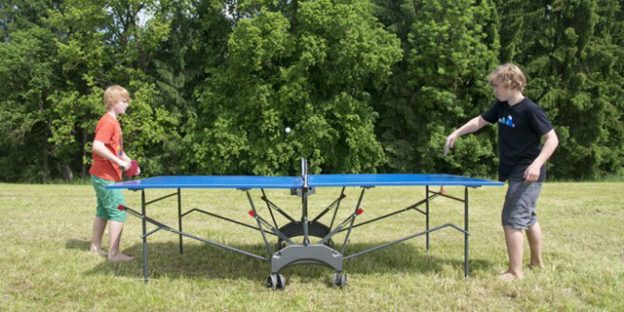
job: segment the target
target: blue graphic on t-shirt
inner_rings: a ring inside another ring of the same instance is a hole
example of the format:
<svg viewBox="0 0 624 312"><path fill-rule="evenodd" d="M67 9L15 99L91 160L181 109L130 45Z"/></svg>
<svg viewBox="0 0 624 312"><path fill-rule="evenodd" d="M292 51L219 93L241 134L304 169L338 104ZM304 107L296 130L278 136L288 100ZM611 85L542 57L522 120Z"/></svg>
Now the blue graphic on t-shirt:
<svg viewBox="0 0 624 312"><path fill-rule="evenodd" d="M502 124L513 128L516 125L513 122L511 114L506 117L502 117L497 121Z"/></svg>

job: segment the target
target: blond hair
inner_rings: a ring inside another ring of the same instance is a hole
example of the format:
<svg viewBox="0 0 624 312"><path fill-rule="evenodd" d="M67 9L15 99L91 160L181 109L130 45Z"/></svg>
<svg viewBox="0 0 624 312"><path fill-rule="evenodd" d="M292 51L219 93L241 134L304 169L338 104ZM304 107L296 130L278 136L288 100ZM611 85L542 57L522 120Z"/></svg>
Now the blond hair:
<svg viewBox="0 0 624 312"><path fill-rule="evenodd" d="M489 84L494 87L499 85L518 90L522 92L527 84L527 80L526 77L522 71L517 65L511 63L507 63L497 67L494 71L489 74L488 79Z"/></svg>
<svg viewBox="0 0 624 312"><path fill-rule="evenodd" d="M115 102L121 99L124 99L130 103L131 99L129 92L124 88L118 85L111 85L105 90L104 95L104 100L106 107L107 110L110 109Z"/></svg>

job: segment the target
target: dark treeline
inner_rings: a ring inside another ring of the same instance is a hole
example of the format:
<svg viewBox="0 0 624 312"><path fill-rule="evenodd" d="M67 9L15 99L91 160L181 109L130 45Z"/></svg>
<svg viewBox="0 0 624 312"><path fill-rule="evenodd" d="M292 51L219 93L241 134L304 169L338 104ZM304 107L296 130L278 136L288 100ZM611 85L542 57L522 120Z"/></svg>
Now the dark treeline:
<svg viewBox="0 0 624 312"><path fill-rule="evenodd" d="M102 92L110 83L126 86L134 98L127 115L121 119L128 154L139 159L146 175L179 174L241 174L274 175L298 174L299 157L308 157L313 172L440 172L494 177L497 169L496 127L489 127L476 135L461 138L451 156L441 156L445 137L456 127L485 110L494 99L485 77L500 63L513 62L523 67L530 81L525 93L545 109L562 141L550 164L549 176L562 179L584 179L624 173L624 0L481 0L65 0L2 0L0 8L0 181L46 182L52 179L86 177L95 124L104 111Z"/></svg>

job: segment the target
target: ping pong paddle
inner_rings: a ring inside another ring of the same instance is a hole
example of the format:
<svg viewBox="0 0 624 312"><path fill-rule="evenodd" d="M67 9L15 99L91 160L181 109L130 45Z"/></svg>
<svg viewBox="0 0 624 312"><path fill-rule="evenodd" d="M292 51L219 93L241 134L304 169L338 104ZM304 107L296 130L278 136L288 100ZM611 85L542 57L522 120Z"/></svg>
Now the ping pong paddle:
<svg viewBox="0 0 624 312"><path fill-rule="evenodd" d="M138 175L139 167L138 162L135 160L131 160L129 169L125 171L126 176L131 177Z"/></svg>

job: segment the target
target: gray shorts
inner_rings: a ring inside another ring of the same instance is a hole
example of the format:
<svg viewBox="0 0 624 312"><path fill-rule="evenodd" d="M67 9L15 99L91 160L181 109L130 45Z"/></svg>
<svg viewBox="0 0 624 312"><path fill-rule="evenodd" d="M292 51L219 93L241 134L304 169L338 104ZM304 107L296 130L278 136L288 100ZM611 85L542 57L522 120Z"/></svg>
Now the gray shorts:
<svg viewBox="0 0 624 312"><path fill-rule="evenodd" d="M509 181L509 186L506 195L502 213L502 223L503 227L509 227L520 230L526 230L537 222L536 209L536 203L542 186L542 182L525 183L524 181Z"/></svg>

